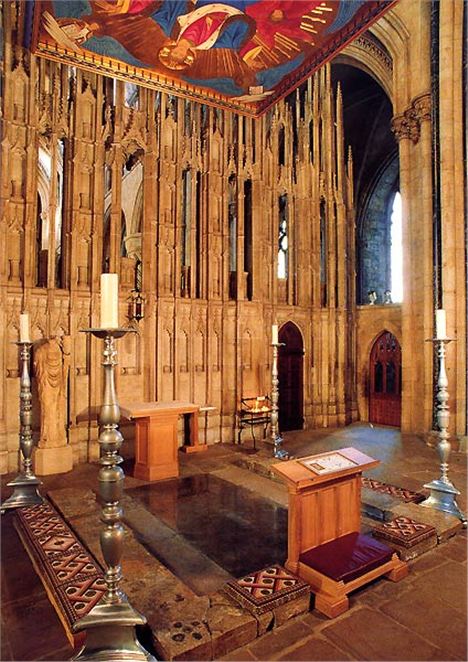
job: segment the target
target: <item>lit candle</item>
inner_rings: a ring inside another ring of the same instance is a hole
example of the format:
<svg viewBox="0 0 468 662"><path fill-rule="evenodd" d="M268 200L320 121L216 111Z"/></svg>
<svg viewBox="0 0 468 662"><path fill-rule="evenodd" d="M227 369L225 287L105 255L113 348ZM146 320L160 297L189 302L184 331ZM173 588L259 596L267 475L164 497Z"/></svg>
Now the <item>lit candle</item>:
<svg viewBox="0 0 468 662"><path fill-rule="evenodd" d="M277 324L273 324L272 327L272 344L277 344L278 342L278 326Z"/></svg>
<svg viewBox="0 0 468 662"><path fill-rule="evenodd" d="M30 342L30 334L29 317L29 313L20 313L20 342Z"/></svg>
<svg viewBox="0 0 468 662"><path fill-rule="evenodd" d="M113 329L118 328L118 274L112 273L101 274L101 328L106 329Z"/></svg>
<svg viewBox="0 0 468 662"><path fill-rule="evenodd" d="M436 339L443 339L447 337L446 330L446 312L444 309L436 310Z"/></svg>

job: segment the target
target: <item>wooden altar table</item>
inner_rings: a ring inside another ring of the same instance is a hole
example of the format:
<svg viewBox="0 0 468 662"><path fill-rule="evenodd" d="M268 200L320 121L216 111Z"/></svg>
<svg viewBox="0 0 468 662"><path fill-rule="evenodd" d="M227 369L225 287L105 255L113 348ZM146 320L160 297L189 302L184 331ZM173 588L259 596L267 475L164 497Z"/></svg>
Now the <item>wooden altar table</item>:
<svg viewBox="0 0 468 662"><path fill-rule="evenodd" d="M185 415L189 416L189 439L184 441L184 445L181 450L187 452L197 452L206 450L207 446L199 443L198 417L201 406L196 404L178 401L171 402L147 402L121 405L121 414L127 418L134 420L136 425L135 436L135 462L134 477L150 481L178 477L179 471L177 451L178 447L177 432L179 415Z"/></svg>

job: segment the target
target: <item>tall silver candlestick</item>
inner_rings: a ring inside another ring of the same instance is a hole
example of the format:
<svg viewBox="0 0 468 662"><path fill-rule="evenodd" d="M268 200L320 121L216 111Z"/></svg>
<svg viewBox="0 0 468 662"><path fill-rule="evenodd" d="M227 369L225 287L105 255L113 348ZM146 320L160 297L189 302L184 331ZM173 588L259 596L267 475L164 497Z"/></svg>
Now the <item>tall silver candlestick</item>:
<svg viewBox="0 0 468 662"><path fill-rule="evenodd" d="M106 565L105 580L108 589L100 602L84 617L75 624L74 631L86 630L86 644L74 659L79 660L125 660L152 661L156 659L137 641L135 626L146 624L146 618L135 610L130 604L126 595L119 586L122 578L121 559L123 551L124 531L121 521L123 511L119 503L123 494L124 473L119 464L123 461L119 453L123 438L118 428L120 412L115 389L114 375L117 353L114 340L121 337L132 329L88 329L84 331L104 340L103 363L105 374L103 403L99 414L101 455L99 477L99 494L102 505L101 520L104 526L100 536L101 551Z"/></svg>
<svg viewBox="0 0 468 662"><path fill-rule="evenodd" d="M19 348L22 367L20 379L20 420L19 443L21 455L21 467L18 476L7 484L15 489L10 497L1 505L1 512L15 508L39 504L43 502L43 498L37 490L42 483L34 474L32 470L32 453L34 446L32 434L32 404L31 383L29 371L31 343L27 341L16 342Z"/></svg>
<svg viewBox="0 0 468 662"><path fill-rule="evenodd" d="M420 505L434 508L451 514L459 518L466 526L467 518L457 505L456 498L460 493L459 491L448 478L449 465L448 461L451 449L448 430L449 425L448 388L448 381L445 366L446 345L451 342L453 338L435 338L428 341L437 344L437 349L439 361L439 373L437 385L438 389L437 396L438 404L437 409L438 435L439 439L437 448L441 462L441 477L424 485L432 494L424 501Z"/></svg>
<svg viewBox="0 0 468 662"><path fill-rule="evenodd" d="M271 345L273 350L272 369L271 409L271 419L270 434L273 445L273 456L277 459L288 459L289 455L288 452L281 448L283 440L279 433L278 418L279 381L278 378L278 348L284 345L284 343L273 342Z"/></svg>

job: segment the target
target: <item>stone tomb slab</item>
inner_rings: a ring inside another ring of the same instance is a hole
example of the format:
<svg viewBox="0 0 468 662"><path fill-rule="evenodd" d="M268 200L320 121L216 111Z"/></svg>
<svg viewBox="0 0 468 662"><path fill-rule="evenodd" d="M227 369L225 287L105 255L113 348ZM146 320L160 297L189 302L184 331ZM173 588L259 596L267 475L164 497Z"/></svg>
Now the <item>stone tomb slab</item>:
<svg viewBox="0 0 468 662"><path fill-rule="evenodd" d="M259 559L269 558L274 564L286 557L286 511L279 505L254 495L247 490L212 476L200 475L191 478L164 482L126 490L123 499L126 533L122 563L124 575L123 587L133 607L145 615L152 632L154 648L160 659L183 659L196 660L219 659L240 646L244 646L266 632L309 608L309 595L255 616L223 592L215 591L205 595L198 595L177 576L177 569L162 562L156 548L161 526L150 546L148 538L140 539L145 507L151 515L148 520L154 524L156 519L164 526L163 551L168 552L172 536L184 536L195 555L199 541L210 538L207 545L197 553L210 561L205 566L208 570L223 563L223 549L235 548L226 554L227 561L220 576L220 587L226 583L225 575L233 579L254 569ZM54 490L50 495L64 518L69 519L74 531L84 544L97 552L99 545L100 509L91 490L72 490ZM244 567L246 572L235 574L239 567ZM134 531L131 519L139 522ZM219 537L221 550L215 545ZM209 554L214 549L216 553L210 558ZM148 529L145 536L152 536ZM177 565L177 559L171 561Z"/></svg>
<svg viewBox="0 0 468 662"><path fill-rule="evenodd" d="M127 490L126 494L162 523L185 541L204 563L197 563L198 581L192 585L189 575L182 566L184 559L182 554L178 557L169 546L160 545L158 536L149 541L150 531L146 531L145 546L178 576L182 577L198 595L202 578L200 574L205 566L207 579L213 564L233 578L238 578L271 564L281 564L287 556L287 510L275 502L261 497L245 488L229 482L211 474L199 474L182 478L158 482ZM219 586L210 581L210 587L219 590L228 578L218 571ZM129 512L125 519L131 526L131 517ZM194 554L190 562L195 563Z"/></svg>

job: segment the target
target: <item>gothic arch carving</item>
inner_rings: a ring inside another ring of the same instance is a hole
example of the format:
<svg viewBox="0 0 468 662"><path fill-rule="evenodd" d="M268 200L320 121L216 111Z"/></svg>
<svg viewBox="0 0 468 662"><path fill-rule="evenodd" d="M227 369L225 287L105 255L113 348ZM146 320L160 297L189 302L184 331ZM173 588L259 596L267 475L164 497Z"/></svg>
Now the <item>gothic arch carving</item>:
<svg viewBox="0 0 468 662"><path fill-rule="evenodd" d="M347 46L340 55L334 59L334 63L342 63L357 67L375 79L384 90L389 98L392 99L393 93L393 63L391 57L386 51L382 49L372 40L362 35Z"/></svg>

